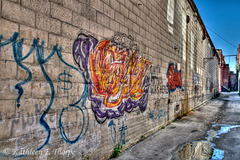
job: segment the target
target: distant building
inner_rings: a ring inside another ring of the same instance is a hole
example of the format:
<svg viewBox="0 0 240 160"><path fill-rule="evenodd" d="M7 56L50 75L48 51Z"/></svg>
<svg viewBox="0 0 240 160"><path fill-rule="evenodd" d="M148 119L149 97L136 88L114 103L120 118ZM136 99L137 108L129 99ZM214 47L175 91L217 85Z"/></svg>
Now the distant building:
<svg viewBox="0 0 240 160"><path fill-rule="evenodd" d="M240 91L240 45L239 43L237 58L236 56L236 60L237 64L236 62L237 73L237 77L238 85L237 85L238 87L238 91Z"/></svg>
<svg viewBox="0 0 240 160"><path fill-rule="evenodd" d="M230 71L229 76L229 87L230 91L237 91L237 82L238 84L237 78L237 74L236 74L232 71Z"/></svg>
<svg viewBox="0 0 240 160"><path fill-rule="evenodd" d="M229 91L229 64L225 64L225 62L223 54L221 49L217 49L218 54L220 59L219 70L219 91L221 92L225 91Z"/></svg>

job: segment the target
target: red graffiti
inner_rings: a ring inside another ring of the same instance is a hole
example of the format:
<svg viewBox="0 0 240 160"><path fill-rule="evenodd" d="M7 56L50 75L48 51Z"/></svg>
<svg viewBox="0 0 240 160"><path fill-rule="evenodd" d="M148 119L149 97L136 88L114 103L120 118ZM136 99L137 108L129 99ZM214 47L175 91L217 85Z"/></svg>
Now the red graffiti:
<svg viewBox="0 0 240 160"><path fill-rule="evenodd" d="M177 65L174 69L174 64L169 64L168 73L167 71L167 76L168 82L167 82L169 94L171 93L169 92L172 92L176 90L176 88L182 88L182 81L181 74L181 70L179 71L178 72Z"/></svg>

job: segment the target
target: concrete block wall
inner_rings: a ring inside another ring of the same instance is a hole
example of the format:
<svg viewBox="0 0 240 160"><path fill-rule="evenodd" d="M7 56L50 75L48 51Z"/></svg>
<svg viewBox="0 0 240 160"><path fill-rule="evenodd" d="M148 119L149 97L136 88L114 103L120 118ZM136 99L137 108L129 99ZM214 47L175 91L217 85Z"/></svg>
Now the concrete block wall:
<svg viewBox="0 0 240 160"><path fill-rule="evenodd" d="M125 149L130 147L136 143L143 137L148 136L212 97L218 89L218 59L214 54L215 50L209 38L203 39L205 32L195 12L191 6L192 1L160 0L57 0L0 0L0 33L1 37L0 46L0 108L0 156L6 158L39 159L108 159L111 155L115 146L119 144ZM190 23L186 23L187 14L190 18Z"/></svg>

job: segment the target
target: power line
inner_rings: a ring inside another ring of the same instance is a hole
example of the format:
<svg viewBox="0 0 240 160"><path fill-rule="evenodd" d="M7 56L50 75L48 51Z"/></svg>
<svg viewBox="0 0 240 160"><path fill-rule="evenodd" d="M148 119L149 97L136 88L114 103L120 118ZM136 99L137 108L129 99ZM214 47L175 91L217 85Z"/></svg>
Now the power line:
<svg viewBox="0 0 240 160"><path fill-rule="evenodd" d="M229 57L236 56L238 55L224 55L224 57Z"/></svg>
<svg viewBox="0 0 240 160"><path fill-rule="evenodd" d="M206 27L216 35L227 43L235 48L239 48L237 47L231 43L226 40L214 31L212 29L205 25Z"/></svg>

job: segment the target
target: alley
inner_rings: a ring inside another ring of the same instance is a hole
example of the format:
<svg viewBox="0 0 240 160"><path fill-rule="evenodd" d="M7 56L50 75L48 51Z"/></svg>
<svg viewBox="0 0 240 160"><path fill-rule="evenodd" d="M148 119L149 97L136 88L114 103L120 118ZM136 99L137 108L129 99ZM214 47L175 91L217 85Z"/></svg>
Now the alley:
<svg viewBox="0 0 240 160"><path fill-rule="evenodd" d="M238 151L240 147L239 133L240 129L239 110L240 96L233 91L240 91L240 20L239 7L240 1L198 0L23 0L0 0L0 133L0 159L47 160L58 159L69 160L107 160L113 157L121 160L130 159L135 160L206 159L240 159ZM218 93L226 91L231 93Z"/></svg>
<svg viewBox="0 0 240 160"><path fill-rule="evenodd" d="M156 133L149 137L122 153L118 159L120 160L151 159L161 159L165 160L170 159L190 159L188 158L196 159L200 157L205 158L210 155L212 159L239 159L240 155L239 151L240 145L240 118L239 120L240 112L240 98L238 93L221 93L217 99L213 99L193 110L186 116L181 119L176 121L161 129ZM197 145L199 142L204 144L201 148L207 153L197 153L201 147ZM210 144L208 149L205 144ZM190 149L188 147L190 143Z"/></svg>
<svg viewBox="0 0 240 160"><path fill-rule="evenodd" d="M225 105L222 106L222 110L218 120L216 124L221 124L221 127L219 133L221 134L219 139L218 137L213 139L213 144L216 144L215 148L216 148L220 150L220 152L224 153L224 159L232 160L234 159L238 159L240 158L240 154L239 150L240 146L240 109L240 99L237 93L226 93L220 97L218 101L223 101Z"/></svg>

